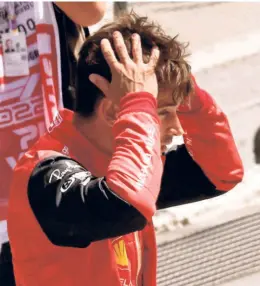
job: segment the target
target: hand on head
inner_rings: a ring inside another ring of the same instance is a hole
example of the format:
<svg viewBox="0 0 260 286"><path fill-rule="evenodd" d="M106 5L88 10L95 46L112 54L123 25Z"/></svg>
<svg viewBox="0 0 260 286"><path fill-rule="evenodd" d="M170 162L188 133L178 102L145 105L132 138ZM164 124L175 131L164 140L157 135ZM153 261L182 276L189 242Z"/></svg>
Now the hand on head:
<svg viewBox="0 0 260 286"><path fill-rule="evenodd" d="M146 65L143 61L142 49L140 36L137 34L132 34L132 43L133 59L131 59L129 55L121 33L117 31L113 33L113 38L115 49L114 51L108 39L103 39L101 42L101 46L102 52L110 68L112 75L112 80L110 84L103 76L92 74L88 77L103 93L106 97L110 98L113 102L118 103L122 97L128 93L143 91L151 93L156 99L158 94L158 85L155 72L155 68L159 58L159 50L156 46L152 49L149 62ZM118 61L115 55L115 50L119 58Z"/></svg>

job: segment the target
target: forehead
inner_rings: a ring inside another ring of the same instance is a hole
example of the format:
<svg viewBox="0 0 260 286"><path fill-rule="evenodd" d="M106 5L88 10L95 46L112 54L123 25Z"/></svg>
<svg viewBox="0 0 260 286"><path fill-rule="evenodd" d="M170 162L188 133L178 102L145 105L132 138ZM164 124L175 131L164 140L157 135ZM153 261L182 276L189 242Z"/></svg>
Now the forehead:
<svg viewBox="0 0 260 286"><path fill-rule="evenodd" d="M158 108L170 107L178 106L178 103L176 102L174 102L172 94L173 92L171 88L166 88L162 89L163 88L159 89L157 100L158 104Z"/></svg>

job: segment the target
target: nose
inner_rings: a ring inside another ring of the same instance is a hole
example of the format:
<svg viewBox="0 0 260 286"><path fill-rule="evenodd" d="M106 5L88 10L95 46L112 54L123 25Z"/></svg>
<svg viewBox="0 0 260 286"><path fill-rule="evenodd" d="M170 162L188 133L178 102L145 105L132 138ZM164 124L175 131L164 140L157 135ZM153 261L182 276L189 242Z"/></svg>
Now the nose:
<svg viewBox="0 0 260 286"><path fill-rule="evenodd" d="M171 136L182 136L185 132L182 127L182 126L178 117L177 116L173 119L175 120L172 120L171 125L169 129L169 134L170 132Z"/></svg>

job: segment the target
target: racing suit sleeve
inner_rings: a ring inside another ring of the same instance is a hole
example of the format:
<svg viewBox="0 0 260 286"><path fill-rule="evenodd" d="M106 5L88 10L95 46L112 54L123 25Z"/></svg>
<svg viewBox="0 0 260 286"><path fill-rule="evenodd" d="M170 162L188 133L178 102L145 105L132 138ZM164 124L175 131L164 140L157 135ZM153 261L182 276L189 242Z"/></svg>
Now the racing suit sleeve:
<svg viewBox="0 0 260 286"><path fill-rule="evenodd" d="M159 128L159 122L156 111L156 100L148 93L127 94L121 101L121 110L113 128L115 143L114 152L105 177L99 178L92 175L88 170L72 159L62 156L48 157L36 165L29 180L28 189L28 196L31 207L38 221L48 238L56 245L62 246L87 247L91 242L118 236L143 229L154 212L159 191L162 173L162 165L160 153Z"/></svg>
<svg viewBox="0 0 260 286"><path fill-rule="evenodd" d="M185 145L178 146L176 150L170 150L167 154L165 160L164 171L162 179L161 188L157 203L157 208L160 209L198 201L201 200L215 197L225 193L224 192L216 189L215 185L210 181L201 168L193 159L190 155Z"/></svg>
<svg viewBox="0 0 260 286"><path fill-rule="evenodd" d="M146 219L142 214L129 204L121 199L108 188L105 177L96 178L79 163L67 157L61 156L53 156L45 159L36 166L30 178L28 186L28 196L31 207L38 221L48 238L56 245L63 246L86 247L93 241L109 238L125 234L133 231L140 230L146 225Z"/></svg>
<svg viewBox="0 0 260 286"><path fill-rule="evenodd" d="M184 145L168 153L166 157L165 165L160 195L157 204L159 208L167 207L213 197L222 194L231 189L242 180L244 172L242 162L232 135L228 121L226 116L213 99L207 92L199 88L194 79L195 93L189 105L179 107L178 116L183 128L186 133L184 136L185 147Z"/></svg>

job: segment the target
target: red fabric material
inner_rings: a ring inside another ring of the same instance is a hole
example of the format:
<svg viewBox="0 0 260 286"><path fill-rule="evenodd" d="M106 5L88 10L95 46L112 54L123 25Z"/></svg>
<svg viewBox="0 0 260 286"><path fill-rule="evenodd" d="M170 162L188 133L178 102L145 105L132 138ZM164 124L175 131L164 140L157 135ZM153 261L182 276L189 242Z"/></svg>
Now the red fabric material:
<svg viewBox="0 0 260 286"><path fill-rule="evenodd" d="M217 189L225 191L232 189L234 186L242 180L244 173L243 165L239 154L226 116L211 96L205 91L198 86L194 78L195 91L191 98L190 105L179 106L178 115L182 126L186 133L184 136L184 140L189 152L193 158L200 166L211 181L215 185Z"/></svg>
<svg viewBox="0 0 260 286"><path fill-rule="evenodd" d="M75 159L95 175L107 177L107 184L121 197L131 203L150 219L155 211L155 205L159 190L162 168L162 164L160 156L159 131L158 119L155 111L156 102L152 95L146 93L128 94L122 104L122 110L114 127L115 141L115 151L112 159L99 151L77 132L72 123L73 113L66 110L62 111L50 128L51 132L40 139L38 143L26 154L16 167L11 190L8 217L8 229L13 257L14 270L17 285L22 286L49 285L78 286L82 285L101 286L99 285L116 286L156 285L156 249L153 226L147 226L144 231L132 233L116 238L93 243L85 249L59 247L52 245L41 229L32 212L27 197L27 186L29 177L35 165L44 158L56 152L62 153ZM138 111L140 105L146 105L146 111ZM152 160L146 159L145 154L149 157L153 156ZM141 269L144 264L147 270ZM149 132L153 125L153 132ZM142 235L149 231L149 235ZM151 285L148 281L154 281Z"/></svg>
<svg viewBox="0 0 260 286"><path fill-rule="evenodd" d="M160 188L162 168L159 127L159 120L156 111L156 100L147 93L142 93L142 96L135 94L130 94L123 98L121 102L121 110L118 119L113 128L115 148L112 161L109 165L106 177L108 186L113 190L121 197L137 208L149 221L156 210L155 202L156 203Z"/></svg>

